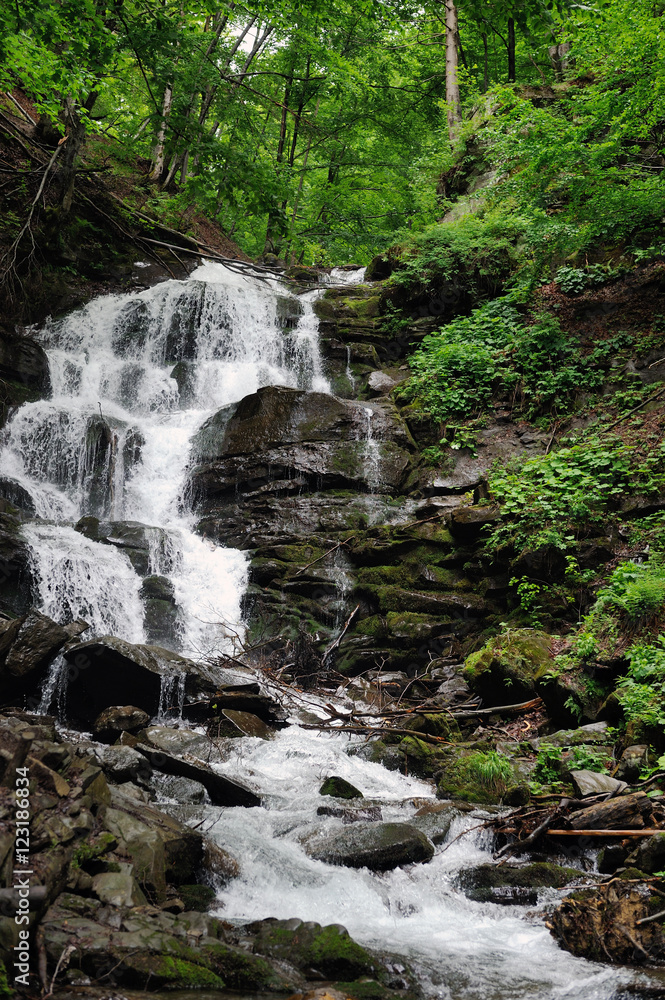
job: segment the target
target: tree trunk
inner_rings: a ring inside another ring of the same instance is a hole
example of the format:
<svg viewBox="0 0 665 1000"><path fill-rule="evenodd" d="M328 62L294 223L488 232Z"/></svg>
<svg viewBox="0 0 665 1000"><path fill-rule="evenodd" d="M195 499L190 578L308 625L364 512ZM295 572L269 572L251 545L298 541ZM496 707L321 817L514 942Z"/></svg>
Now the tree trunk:
<svg viewBox="0 0 665 1000"><path fill-rule="evenodd" d="M461 117L460 106L460 98L458 78L458 18L454 0L446 0L445 8L446 16L445 20L446 26L446 54L445 63L447 116L450 140L454 141L456 135L457 127Z"/></svg>
<svg viewBox="0 0 665 1000"><path fill-rule="evenodd" d="M165 156L166 134L172 104L173 90L172 84L168 83L165 89L162 108L162 117L160 127L153 152L153 164L149 178L152 182L159 183L164 173L165 165Z"/></svg>
<svg viewBox="0 0 665 1000"><path fill-rule="evenodd" d="M274 253L279 255L280 245L282 240L286 234L286 219L285 206L282 202L277 208L270 210L267 224L264 249L264 253ZM281 117L280 134L276 158L276 172L280 174L287 140L287 124L288 106L291 94L291 89L293 82L292 74L286 80Z"/></svg>
<svg viewBox="0 0 665 1000"><path fill-rule="evenodd" d="M489 85L488 47L488 43L487 34L483 32L482 36L484 51L483 78L483 93L487 92Z"/></svg>
<svg viewBox="0 0 665 1000"><path fill-rule="evenodd" d="M516 82L515 49L515 23L513 18L508 18L508 82Z"/></svg>
<svg viewBox="0 0 665 1000"><path fill-rule="evenodd" d="M67 96L64 103L64 114L66 130L66 141L60 168L59 175L62 194L60 208L60 216L66 216L71 210L74 195L76 174L76 162L86 136L86 128L73 98ZM84 105L85 110L91 112L97 97L97 93L92 91Z"/></svg>

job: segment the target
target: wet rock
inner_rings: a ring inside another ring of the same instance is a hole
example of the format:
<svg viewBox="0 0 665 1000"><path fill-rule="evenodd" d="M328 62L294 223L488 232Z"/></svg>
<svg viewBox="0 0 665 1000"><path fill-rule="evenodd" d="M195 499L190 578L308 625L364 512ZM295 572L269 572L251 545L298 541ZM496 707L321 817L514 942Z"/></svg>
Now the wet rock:
<svg viewBox="0 0 665 1000"><path fill-rule="evenodd" d="M151 553L158 553L160 564L169 564L170 545L167 532L160 528L149 526L133 521L105 521L93 516L87 516L80 519L75 527L80 533L93 540L119 548L126 554L138 574L145 577L148 573L151 560Z"/></svg>
<svg viewBox="0 0 665 1000"><path fill-rule="evenodd" d="M547 862L537 862L525 865L500 865L486 864L462 871L458 877L458 883L468 897L476 902L493 902L505 905L513 903L523 905L533 905L537 900L537 890L544 888L562 888L585 877L580 870Z"/></svg>
<svg viewBox="0 0 665 1000"><path fill-rule="evenodd" d="M114 743L119 737L122 732L137 733L149 723L150 719L147 713L134 706L116 706L105 709L97 718L93 724L92 730L95 739L105 743Z"/></svg>
<svg viewBox="0 0 665 1000"><path fill-rule="evenodd" d="M449 803L430 803L421 807L409 821L410 825L414 826L424 834L436 845L445 842L453 819L459 814L458 808Z"/></svg>
<svg viewBox="0 0 665 1000"><path fill-rule="evenodd" d="M261 805L261 798L249 788L220 774L201 761L188 755L180 757L154 749L143 744L137 744L137 750L146 757L155 768L163 773L188 778L204 786L214 805L251 807Z"/></svg>
<svg viewBox="0 0 665 1000"><path fill-rule="evenodd" d="M574 790L577 796L581 798L593 795L608 793L616 794L629 786L624 782L606 775L587 770L572 770L570 774Z"/></svg>
<svg viewBox="0 0 665 1000"><path fill-rule="evenodd" d="M178 625L179 617L173 584L165 577L155 575L144 578L140 593L145 609L144 626L148 643L171 647L177 644Z"/></svg>
<svg viewBox="0 0 665 1000"><path fill-rule="evenodd" d="M220 884L224 885L234 878L238 877L240 870L238 863L230 854L210 839L204 839L203 865L206 870L217 878Z"/></svg>
<svg viewBox="0 0 665 1000"><path fill-rule="evenodd" d="M614 774L614 777L629 784L635 783L639 778L641 772L648 764L648 746L644 744L628 746L624 751Z"/></svg>
<svg viewBox="0 0 665 1000"><path fill-rule="evenodd" d="M163 686L162 678L175 678L179 675L184 676L186 692L196 695L202 691L214 692L216 685L208 669L161 647L133 644L112 636L103 637L71 646L64 653L65 658L75 669L70 671L67 699L69 717L74 721L85 723L111 705L118 704L130 690L135 706L153 717L158 713Z"/></svg>
<svg viewBox="0 0 665 1000"><path fill-rule="evenodd" d="M428 838L413 826L400 823L381 823L377 824L354 824L346 830L312 841L305 845L308 854L315 859L331 864L354 868L367 868L377 871L386 871L403 865L430 860L434 853L434 849Z"/></svg>
<svg viewBox="0 0 665 1000"><path fill-rule="evenodd" d="M625 860L626 865L640 870L648 874L664 871L665 867L665 832L655 834L650 838L642 840L637 847Z"/></svg>
<svg viewBox="0 0 665 1000"><path fill-rule="evenodd" d="M232 989L246 994L257 992L292 992L299 983L297 978L286 976L261 957L225 943L223 930L218 921L202 913L194 912L175 914L144 906L127 908L102 905L101 901L65 893L46 913L43 923L43 939L49 971L51 976L67 945L74 944L68 966L94 979L102 977L107 985L125 985L136 988L205 989L211 990Z"/></svg>
<svg viewBox="0 0 665 1000"><path fill-rule="evenodd" d="M289 920L270 919L251 925L249 929L256 934L253 948L254 952L287 962L309 975L314 971L322 978L348 981L372 974L377 970L371 955L351 938L345 928L337 924L323 926L312 921L304 922L296 918Z"/></svg>
<svg viewBox="0 0 665 1000"><path fill-rule="evenodd" d="M105 774L115 783L126 782L141 782L147 780L152 772L152 768L144 755L127 746L109 746L100 751L98 755Z"/></svg>
<svg viewBox="0 0 665 1000"><path fill-rule="evenodd" d="M3 402L0 406L0 423L4 424L12 407L48 396L51 388L48 358L43 348L35 341L25 336L12 334L3 329L0 333L0 378L3 382Z"/></svg>
<svg viewBox="0 0 665 1000"><path fill-rule="evenodd" d="M482 530L487 526L499 521L501 516L499 508L493 504L489 506L466 506L457 508L451 511L449 517L449 523L451 534L456 538L465 543L477 541L481 536Z"/></svg>
<svg viewBox="0 0 665 1000"><path fill-rule="evenodd" d="M184 904L185 910L190 911L206 912L212 908L216 901L216 892L209 886L198 883L190 885L183 885L179 887L178 892L179 897Z"/></svg>
<svg viewBox="0 0 665 1000"><path fill-rule="evenodd" d="M315 488L365 488L370 482L378 492L398 489L408 470L413 443L395 408L391 404L366 406L319 393L276 387L266 387L219 412L205 423L193 440L193 454L198 464L192 473L192 489L197 500L251 492L275 482L301 478ZM367 444L369 429L376 444Z"/></svg>
<svg viewBox="0 0 665 1000"><path fill-rule="evenodd" d="M331 805L317 806L317 815L322 816L329 816L340 818L344 825L357 822L377 822L382 821L383 817L380 806L369 806L356 808Z"/></svg>
<svg viewBox="0 0 665 1000"><path fill-rule="evenodd" d="M268 727L258 716L251 713L225 708L222 712L225 718L231 722L243 735L258 738L265 740L270 740L274 738L275 732Z"/></svg>
<svg viewBox="0 0 665 1000"><path fill-rule="evenodd" d="M363 798L363 794L354 786L343 778L335 775L325 779L319 791L321 795L330 796L345 799L350 799Z"/></svg>
<svg viewBox="0 0 665 1000"><path fill-rule="evenodd" d="M549 647L551 637L530 629L515 629L490 640L482 649L467 658L463 674L473 691L481 695L485 704L489 706L511 704L533 698L536 693L536 677L551 666L552 659Z"/></svg>
<svg viewBox="0 0 665 1000"><path fill-rule="evenodd" d="M31 608L35 584L32 567L30 549L20 533L20 520L15 509L9 507L6 501L0 501L0 611L12 617L26 615Z"/></svg>
<svg viewBox="0 0 665 1000"><path fill-rule="evenodd" d="M87 623L78 621L63 627L32 608L27 616L0 624L0 690L5 699L26 693L33 693L44 675L48 666L65 644L85 631L88 627Z"/></svg>
<svg viewBox="0 0 665 1000"><path fill-rule="evenodd" d="M146 744L154 749L177 755L189 754L209 764L216 764L225 762L233 752L235 741L231 739L214 738L183 728L177 729L165 726L151 726L140 732L138 742Z"/></svg>
<svg viewBox="0 0 665 1000"><path fill-rule="evenodd" d="M27 514L34 517L36 513L36 509L35 504L29 492L17 481L9 477L0 477L0 496L7 500L11 504Z"/></svg>

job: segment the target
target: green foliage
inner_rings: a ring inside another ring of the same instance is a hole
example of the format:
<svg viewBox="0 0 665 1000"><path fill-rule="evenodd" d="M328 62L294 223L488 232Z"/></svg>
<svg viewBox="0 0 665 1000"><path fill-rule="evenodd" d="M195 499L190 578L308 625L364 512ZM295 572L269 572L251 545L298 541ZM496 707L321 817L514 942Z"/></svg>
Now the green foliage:
<svg viewBox="0 0 665 1000"><path fill-rule="evenodd" d="M525 228L525 221L517 215L498 210L484 215L467 215L454 222L430 226L400 248L399 268L392 279L393 286L406 287L412 295L421 290L436 292L445 288L448 283L461 284L476 297L499 291L503 282L511 272L518 258L517 243Z"/></svg>
<svg viewBox="0 0 665 1000"><path fill-rule="evenodd" d="M543 413L565 413L572 407L576 393L582 389L597 389L602 382L602 372L593 365L597 358L585 359L575 341L564 333L557 318L543 313L530 325L526 325L510 297L489 302L478 308L468 317L454 319L437 333L428 336L410 360L412 376L402 391L403 398L414 399L437 419L448 421L476 416L488 407L493 397L511 395L530 420Z"/></svg>
<svg viewBox="0 0 665 1000"><path fill-rule="evenodd" d="M489 751L475 751L457 762L457 769L459 777L462 781L479 785L484 789L500 796L505 789L512 776L512 769L509 759L498 751L491 750Z"/></svg>
<svg viewBox="0 0 665 1000"><path fill-rule="evenodd" d="M559 779L561 771L561 767L563 752L562 748L554 746L551 744L544 743L539 746L536 761L536 765L533 773L535 779L545 784L551 784Z"/></svg>
<svg viewBox="0 0 665 1000"><path fill-rule="evenodd" d="M617 695L624 712L627 721L636 721L648 726L665 727L665 637L660 636L654 644L637 644L628 649L626 654L629 664L627 676L621 679L617 685Z"/></svg>
<svg viewBox="0 0 665 1000"><path fill-rule="evenodd" d="M619 611L631 624L639 624L660 613L665 605L665 562L660 554L654 554L647 563L623 562L614 570L607 583L598 593L595 609L601 611Z"/></svg>
<svg viewBox="0 0 665 1000"><path fill-rule="evenodd" d="M651 495L659 492L665 485L665 446L661 445L646 456L638 443L627 443L617 435L590 434L582 443L572 445L550 454L494 469L489 478L492 496L501 503L504 522L490 533L489 546L494 549L511 542L518 549L550 544L564 551L575 543L575 532L580 524L598 524L616 509L622 497L636 493Z"/></svg>

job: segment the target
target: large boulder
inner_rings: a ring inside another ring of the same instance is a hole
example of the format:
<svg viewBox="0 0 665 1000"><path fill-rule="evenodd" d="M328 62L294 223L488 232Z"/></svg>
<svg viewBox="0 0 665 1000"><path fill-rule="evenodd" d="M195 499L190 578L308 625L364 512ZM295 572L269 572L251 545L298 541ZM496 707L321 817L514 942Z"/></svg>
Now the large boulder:
<svg viewBox="0 0 665 1000"><path fill-rule="evenodd" d="M202 761L190 755L178 756L154 749L143 744L137 744L136 750L146 757L154 768L166 774L190 779L202 785L207 791L214 806L240 806L249 807L262 805L260 797L248 787L221 774Z"/></svg>
<svg viewBox="0 0 665 1000"><path fill-rule="evenodd" d="M224 942L224 930L217 920L197 911L174 915L146 905L126 908L65 892L48 911L42 924L42 936L46 961L52 974L69 945L69 970L77 970L96 980L138 988L204 989L217 991L226 988L247 994L268 992L291 993L298 982L297 977L288 978L263 958ZM121 901L117 891L111 903ZM112 887L104 886L107 897Z"/></svg>
<svg viewBox="0 0 665 1000"><path fill-rule="evenodd" d="M266 387L234 404L219 411L204 424L193 440L191 484L195 500L253 492L272 484L272 491L292 491L294 487L327 488L371 488L376 492L395 492L404 481L415 446L395 407L391 403L369 405L338 399L326 394L279 387Z"/></svg>
<svg viewBox="0 0 665 1000"><path fill-rule="evenodd" d="M158 647L130 643L113 636L103 637L71 646L63 654L70 665L67 695L67 711L71 720L89 723L109 706L117 705L130 694L134 705L152 717L166 707L162 703L169 683L173 684L175 678L183 676L186 693L195 695L202 691L213 693L217 687L214 676L207 668L169 650Z"/></svg>
<svg viewBox="0 0 665 1000"><path fill-rule="evenodd" d="M553 663L549 647L551 637L530 629L515 629L489 640L483 648L467 658L463 673L465 679L474 691L482 697L484 703L489 706L518 703L536 695L536 675L543 672Z"/></svg>
<svg viewBox="0 0 665 1000"><path fill-rule="evenodd" d="M368 868L375 871L387 871L403 865L430 860L434 854L434 849L428 838L413 826L402 823L357 823L341 831L317 838L306 844L307 853L315 859L331 864L354 868Z"/></svg>
<svg viewBox="0 0 665 1000"><path fill-rule="evenodd" d="M268 919L253 927L257 930L253 951L287 962L299 969L306 970L314 969L328 979L352 980L362 976L372 976L376 971L376 965L369 953L353 941L344 927L336 924L324 926L312 921L306 922L296 918L288 920Z"/></svg>
<svg viewBox="0 0 665 1000"><path fill-rule="evenodd" d="M78 621L62 626L33 608L25 617L0 622L0 696L6 699L35 693L47 668L64 645L84 632L89 627L86 622Z"/></svg>
<svg viewBox="0 0 665 1000"><path fill-rule="evenodd" d="M134 521L105 521L93 516L84 516L76 525L76 530L90 539L121 549L128 557L139 576L145 576L149 573L152 553L159 553L161 563L168 561L169 546L168 533L163 529L147 525Z"/></svg>
<svg viewBox="0 0 665 1000"><path fill-rule="evenodd" d="M48 358L43 348L30 338L9 333L5 330L0 330L0 378L3 383L3 400L0 404L0 425L4 424L11 407L42 398L49 394L51 385Z"/></svg>

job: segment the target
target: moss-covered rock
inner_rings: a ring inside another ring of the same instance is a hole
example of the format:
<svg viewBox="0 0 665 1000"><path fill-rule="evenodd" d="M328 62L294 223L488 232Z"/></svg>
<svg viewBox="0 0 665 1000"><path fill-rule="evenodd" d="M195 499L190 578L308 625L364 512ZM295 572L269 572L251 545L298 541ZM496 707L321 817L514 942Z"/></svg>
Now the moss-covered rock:
<svg viewBox="0 0 665 1000"><path fill-rule="evenodd" d="M553 664L549 647L550 639L546 634L529 629L519 629L506 632L488 641L482 649L467 658L462 674L472 689L481 696L486 705L498 705L518 702L536 696L536 677Z"/></svg>
<svg viewBox="0 0 665 1000"><path fill-rule="evenodd" d="M344 799L350 799L363 798L363 794L357 788L340 776L329 776L323 783L320 789L320 794L326 796L332 796Z"/></svg>
<svg viewBox="0 0 665 1000"><path fill-rule="evenodd" d="M354 941L343 926L335 925L322 926L317 923L294 920L266 920L260 924L253 948L255 952L286 961L308 974L314 971L330 979L341 978L353 978L372 974L375 970L375 963L369 953Z"/></svg>
<svg viewBox="0 0 665 1000"><path fill-rule="evenodd" d="M458 878L458 883L468 897L479 902L518 902L519 896L507 893L502 901L502 893L495 893L497 889L515 889L536 890L544 888L562 888L585 876L580 870L547 862L538 862L525 865L503 865L484 864L471 869L462 870ZM525 898L524 902L532 902Z"/></svg>

